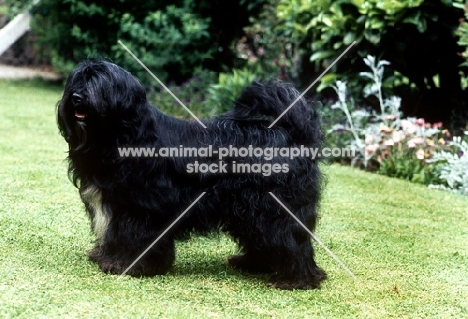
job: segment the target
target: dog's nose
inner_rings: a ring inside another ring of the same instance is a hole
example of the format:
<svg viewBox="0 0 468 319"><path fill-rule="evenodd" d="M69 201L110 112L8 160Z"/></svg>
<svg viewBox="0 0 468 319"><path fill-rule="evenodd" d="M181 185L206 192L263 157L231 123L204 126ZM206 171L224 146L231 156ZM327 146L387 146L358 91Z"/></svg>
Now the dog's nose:
<svg viewBox="0 0 468 319"><path fill-rule="evenodd" d="M73 93L72 96L72 104L75 106L81 104L81 103L83 99L82 95L81 95L77 93Z"/></svg>

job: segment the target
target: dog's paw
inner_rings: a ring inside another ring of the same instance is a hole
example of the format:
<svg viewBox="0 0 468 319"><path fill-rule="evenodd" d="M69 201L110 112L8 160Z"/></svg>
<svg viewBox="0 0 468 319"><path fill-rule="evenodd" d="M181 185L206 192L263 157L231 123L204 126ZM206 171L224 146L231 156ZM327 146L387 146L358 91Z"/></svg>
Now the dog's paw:
<svg viewBox="0 0 468 319"><path fill-rule="evenodd" d="M98 264L100 268L104 273L120 275L124 273L133 276L139 276L135 273L135 269L130 268L127 272L126 270L130 264L125 264L118 260L107 259L103 259L98 262Z"/></svg>
<svg viewBox="0 0 468 319"><path fill-rule="evenodd" d="M170 267L170 264L165 264L159 263L153 260L141 259L133 265L132 265L136 258L123 258L120 256L106 255L104 251L101 248L97 247L90 251L88 255L90 260L97 263L102 271L106 273L119 275L123 274L135 277L142 277L160 275L166 274Z"/></svg>
<svg viewBox="0 0 468 319"><path fill-rule="evenodd" d="M326 272L319 268L318 267L315 271L314 275L312 275L301 277L288 278L288 276L280 275L281 274L274 275L270 278L269 282L269 286L280 289L287 290L299 289L302 290L315 289L320 287L321 282L327 278Z"/></svg>
<svg viewBox="0 0 468 319"><path fill-rule="evenodd" d="M282 280L270 279L268 285L274 288L285 290L295 290L293 289L304 290L315 289L320 287L320 281L308 281L286 280Z"/></svg>

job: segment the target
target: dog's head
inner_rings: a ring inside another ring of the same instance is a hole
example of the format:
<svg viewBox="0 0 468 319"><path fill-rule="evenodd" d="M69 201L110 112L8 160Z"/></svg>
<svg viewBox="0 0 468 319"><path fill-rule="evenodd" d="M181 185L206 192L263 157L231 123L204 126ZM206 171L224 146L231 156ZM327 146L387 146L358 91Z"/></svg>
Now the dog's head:
<svg viewBox="0 0 468 319"><path fill-rule="evenodd" d="M62 98L58 104L58 122L59 130L72 149L82 148L88 143L99 144L99 141L106 141L112 133L134 121L141 108L146 105L146 93L144 88L136 78L128 72L113 63L102 60L87 60L78 65L68 78Z"/></svg>

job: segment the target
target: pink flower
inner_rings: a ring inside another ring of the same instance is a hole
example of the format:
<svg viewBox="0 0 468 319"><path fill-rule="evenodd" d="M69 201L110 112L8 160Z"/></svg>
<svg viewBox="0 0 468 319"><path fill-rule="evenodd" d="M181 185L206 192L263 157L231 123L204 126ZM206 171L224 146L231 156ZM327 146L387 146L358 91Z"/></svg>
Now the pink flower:
<svg viewBox="0 0 468 319"><path fill-rule="evenodd" d="M396 119L395 115L387 115L382 119L386 120L390 120L392 121Z"/></svg>
<svg viewBox="0 0 468 319"><path fill-rule="evenodd" d="M421 160L425 159L424 158L424 151L423 149L419 149L416 153L416 157Z"/></svg>
<svg viewBox="0 0 468 319"><path fill-rule="evenodd" d="M403 132L399 131L394 131L392 135L392 139L394 143L399 143L404 137L404 136Z"/></svg>
<svg viewBox="0 0 468 319"><path fill-rule="evenodd" d="M416 128L417 127L414 126L410 127L407 131L407 135L408 137L416 133Z"/></svg>
<svg viewBox="0 0 468 319"><path fill-rule="evenodd" d="M373 135L367 135L365 139L365 144L368 145L372 143L375 139L375 136Z"/></svg>
<svg viewBox="0 0 468 319"><path fill-rule="evenodd" d="M404 129L406 129L410 127L411 125L412 127L412 123L410 121L406 120L402 120L401 123L401 127Z"/></svg>
<svg viewBox="0 0 468 319"><path fill-rule="evenodd" d="M438 123L434 123L432 127L437 129L438 128L442 127L443 123L441 122L436 122Z"/></svg>
<svg viewBox="0 0 468 319"><path fill-rule="evenodd" d="M370 156L376 152L379 148L379 145L377 144L374 144L370 145L366 145L365 150L365 154L366 156Z"/></svg>
<svg viewBox="0 0 468 319"><path fill-rule="evenodd" d="M415 120L414 124L418 126L423 127L425 123L425 120L423 118L419 118Z"/></svg>
<svg viewBox="0 0 468 319"><path fill-rule="evenodd" d="M416 145L420 145L424 144L425 141L424 138L420 137L415 137L417 138L413 138L413 143Z"/></svg>
<svg viewBox="0 0 468 319"><path fill-rule="evenodd" d="M409 140L407 143L408 148L412 149L410 148L415 148L416 146L413 140Z"/></svg>
<svg viewBox="0 0 468 319"><path fill-rule="evenodd" d="M409 133L408 135L414 134L416 131L416 126L414 124L407 120L402 120L401 122L401 126L403 130L404 130L408 133Z"/></svg>
<svg viewBox="0 0 468 319"><path fill-rule="evenodd" d="M387 140L386 139L383 143L383 145L388 146L393 146L395 144L393 140L391 139Z"/></svg>

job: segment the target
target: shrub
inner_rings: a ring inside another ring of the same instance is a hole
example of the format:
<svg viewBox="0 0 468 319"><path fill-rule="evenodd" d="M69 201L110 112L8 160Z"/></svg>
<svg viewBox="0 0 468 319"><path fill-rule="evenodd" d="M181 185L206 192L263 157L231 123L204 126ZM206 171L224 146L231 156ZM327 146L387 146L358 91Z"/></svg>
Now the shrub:
<svg viewBox="0 0 468 319"><path fill-rule="evenodd" d="M435 165L429 161L436 151L440 151L445 146L449 133L445 130L443 131L439 130L441 123L430 124L425 122L422 118L417 119L413 118L401 119L389 114L386 121L392 123L391 125L381 124L378 133L366 135L365 141L366 143L365 149L366 155L373 160L378 162L378 172L387 176L400 178L427 185L434 182L438 179L434 173Z"/></svg>
<svg viewBox="0 0 468 319"><path fill-rule="evenodd" d="M220 73L218 84L211 85L208 90L209 94L209 97L206 103L212 108L210 115L216 115L224 112L232 108L234 104L234 102L241 93L245 87L252 83L256 75L245 69L243 70L234 70L230 73Z"/></svg>
<svg viewBox="0 0 468 319"><path fill-rule="evenodd" d="M142 59L152 67L152 71L163 79L175 80L179 83L190 78L191 74L202 69L209 69L217 72L231 68L236 60L231 43L243 35L242 28L248 24L249 17L257 15L265 0L248 1L222 0L211 1L205 0L198 1L190 0L163 1L121 0L117 3L92 0L41 0L34 8L34 30L39 35L40 44L58 70L65 74L69 73L74 65L81 60L90 57L105 57L115 61L131 71L140 74L141 68L127 56L125 51L116 43L120 37Z"/></svg>
<svg viewBox="0 0 468 319"><path fill-rule="evenodd" d="M456 33L459 37L458 44L463 48L464 48L463 52L461 54L464 59L463 65L468 66L468 21L467 23L468 15L468 4L456 3L455 2L454 6L460 9L464 9L464 18L459 21L461 21Z"/></svg>
<svg viewBox="0 0 468 319"><path fill-rule="evenodd" d="M431 184L430 187L435 188L454 191L453 192L468 196L468 143L459 136L453 138L449 145L451 147L450 151L443 151L435 153L431 161L438 164L435 173L442 182L438 184ZM468 136L468 131L464 133Z"/></svg>
<svg viewBox="0 0 468 319"><path fill-rule="evenodd" d="M352 159L352 165L361 161L366 168L370 157L366 153L363 135L375 132L379 132L377 126L372 124L372 120L386 121L386 113L398 118L402 115L399 110L400 106L400 101L398 98L386 99L384 101L381 88L383 80L384 66L390 64L386 61L381 61L377 63L374 57L369 56L364 59L364 63L370 68L372 72L361 72L361 76L371 80L370 84L366 85L364 89L364 93L367 97L372 95L376 96L379 102L381 112L380 116L376 116L371 112L365 109L358 110L354 106L354 102L348 103L347 83L342 81L336 81L336 85L333 87L338 97L337 102L330 107L333 109L340 109L345 115L347 125L335 124L330 131L343 130L348 130L352 135L350 145L358 151L358 156ZM349 103L353 109L351 112L349 109Z"/></svg>
<svg viewBox="0 0 468 319"><path fill-rule="evenodd" d="M467 109L462 98L460 64L463 60L458 54L460 50L455 31L463 14L462 10L453 7L452 1L441 1L405 0L401 1L361 0L326 0L312 1L300 0L296 1L280 0L275 14L278 21L277 31L290 38L292 43L299 47L300 53L308 58L317 71L331 62L341 52L353 42L357 42L355 54L347 54L333 69L334 73L330 73L323 77L321 88L329 87L338 79L344 79L353 84L350 88L352 94L357 95L359 88L363 86L363 80L358 73L366 67L361 60L368 54L390 62L393 69L386 69L389 75L388 82L382 83L382 87L397 88L407 102L414 98L417 90L417 98L426 97L423 107L416 108L415 105L405 104L408 112L417 112L421 116L444 121L455 115L460 115ZM308 74L313 75L307 65L308 60L304 59L302 68ZM434 102L435 96L445 103L443 110Z"/></svg>
<svg viewBox="0 0 468 319"><path fill-rule="evenodd" d="M295 43L290 41L290 37L277 31L279 27L276 11L279 0L269 0L257 18L252 18L250 24L244 28L245 36L239 42L236 47L238 56L246 61L251 70L261 74L267 77L273 77L288 81L292 81L298 84L298 76L300 72L298 62L298 48Z"/></svg>
<svg viewBox="0 0 468 319"><path fill-rule="evenodd" d="M213 106L206 102L209 97L208 88L211 84L216 82L218 76L213 72L203 71L195 75L190 79L178 85L174 83L168 84L167 86L172 93L176 95L178 99L198 117L201 118L210 116L213 112ZM191 117L189 113L162 87L157 84L148 87L148 100L164 113L181 118L187 119Z"/></svg>
<svg viewBox="0 0 468 319"><path fill-rule="evenodd" d="M117 36L150 70L154 70L160 80L165 81L169 79L180 82L189 77L199 68L203 65L204 60L214 57L215 49L211 42L211 37L208 31L210 18L204 18L197 14L192 13L193 9L189 7L180 8L170 5L163 9L148 13L140 24L131 13L125 13L120 20ZM151 83L151 76L118 44L114 44L111 48L111 54L118 63L127 69L132 70L143 83Z"/></svg>
<svg viewBox="0 0 468 319"><path fill-rule="evenodd" d="M460 24L458 29L456 33L459 37L458 44L463 48L460 54L464 58L463 66L468 67L468 10L468 4L456 3L453 5L464 10L464 18L460 20ZM468 78L466 73L462 81L462 86L465 90L468 89Z"/></svg>
<svg viewBox="0 0 468 319"><path fill-rule="evenodd" d="M26 0L28 1L20 0L6 0L2 1L4 2L7 8L7 12L6 13L8 17L10 20L14 18L17 14L21 13L30 7L32 3L32 0Z"/></svg>
<svg viewBox="0 0 468 319"><path fill-rule="evenodd" d="M426 161L431 158L435 151L441 150L445 143L444 132L440 130L442 123L433 124L425 123L424 119L408 118L403 118L400 109L400 99L396 97L384 99L382 94L381 85L383 80L384 66L389 65L387 61L376 62L375 58L369 56L364 61L372 72L362 72L361 76L373 80L365 88L365 96L374 95L380 103L380 115L366 110L350 110L345 82L338 81L334 87L339 99L332 107L340 110L346 115L347 125L338 124L334 125L329 132L334 132L338 130L346 130L351 133L351 138L347 143L357 151L356 157L351 160L351 165L362 165L365 169L376 170L382 174L392 177L396 177L428 185L437 179L433 174L434 165Z"/></svg>

